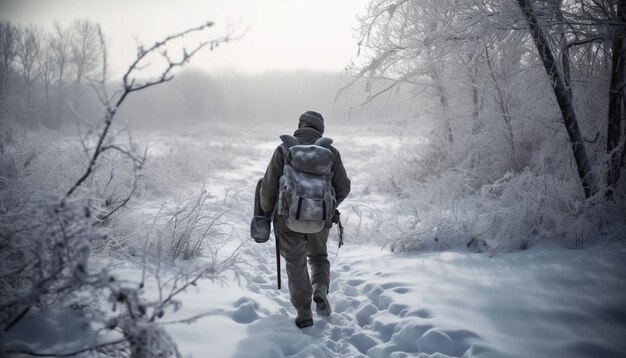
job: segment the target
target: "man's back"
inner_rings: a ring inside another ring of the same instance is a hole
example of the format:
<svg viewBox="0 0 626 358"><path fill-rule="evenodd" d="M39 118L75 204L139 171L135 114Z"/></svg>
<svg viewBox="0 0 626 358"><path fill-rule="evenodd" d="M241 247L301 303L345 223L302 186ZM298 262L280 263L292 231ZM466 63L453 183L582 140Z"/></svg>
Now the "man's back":
<svg viewBox="0 0 626 358"><path fill-rule="evenodd" d="M282 144L275 150L268 166L260 187L260 204L263 211L267 214L275 213L273 222L277 248L286 261L290 299L297 312L295 323L300 329L313 325L313 319L311 311L311 295L315 301L317 314L322 317L328 317L331 313L331 307L327 296L330 285L330 263L328 259L327 243L331 221L326 214L321 216L326 222L318 233L317 229L309 231L295 231L289 228L288 221L289 217L284 215L283 211L275 210L279 196L281 177L284 173L285 165L294 163L292 158L289 163L285 163L285 151L286 145ZM346 198L350 191L351 184L344 167L339 151L330 144L327 149L311 148L323 151L330 150L332 154L331 163L330 184L334 190L335 208ZM308 111L300 116L298 129L294 132L294 136L301 145L312 145L323 136L324 128L324 120L320 113ZM305 199L301 195L297 201L300 206ZM311 267L311 276L308 271L307 262ZM327 196L319 200L326 202ZM327 183L324 188L329 188ZM327 213L332 217L332 213Z"/></svg>
<svg viewBox="0 0 626 358"><path fill-rule="evenodd" d="M275 150L263 180L263 184L261 188L261 207L267 213L271 213L278 199L278 194L279 180L283 172L284 162L284 156L281 147L282 143ZM336 200L338 205L346 198L350 191L351 183L348 177L341 158L340 152L333 146L331 146L332 156L332 164L331 169L333 174L332 181L332 185L335 191ZM302 127L294 132L294 137L302 144L312 144L323 135L314 128L306 127Z"/></svg>

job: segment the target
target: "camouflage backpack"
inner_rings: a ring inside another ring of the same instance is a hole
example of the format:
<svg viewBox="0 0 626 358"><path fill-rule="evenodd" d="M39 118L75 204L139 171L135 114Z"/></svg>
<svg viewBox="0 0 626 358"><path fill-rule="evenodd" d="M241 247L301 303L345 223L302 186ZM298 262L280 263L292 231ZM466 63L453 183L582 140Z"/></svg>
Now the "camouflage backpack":
<svg viewBox="0 0 626 358"><path fill-rule="evenodd" d="M302 145L295 137L288 135L279 136L283 142L281 146L284 156L284 164L283 173L279 182L279 192L277 213L285 218L286 225L290 230L301 233L315 233L321 231L332 218L336 205L335 193L332 184L332 153L330 147L333 141L329 138L321 138L311 145Z"/></svg>

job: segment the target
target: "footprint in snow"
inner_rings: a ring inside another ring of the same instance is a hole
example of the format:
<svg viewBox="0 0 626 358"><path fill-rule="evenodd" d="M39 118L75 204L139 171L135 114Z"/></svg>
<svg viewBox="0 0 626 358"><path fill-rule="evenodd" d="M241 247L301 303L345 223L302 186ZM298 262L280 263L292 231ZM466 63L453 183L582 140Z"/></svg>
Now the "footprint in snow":
<svg viewBox="0 0 626 358"><path fill-rule="evenodd" d="M242 324L248 324L253 322L260 318L257 312L259 306L258 302L246 297L242 297L233 304L237 308L229 314L232 319L236 322Z"/></svg>
<svg viewBox="0 0 626 358"><path fill-rule="evenodd" d="M269 357L287 356L292 357L334 357L338 356L361 357L400 357L429 356L441 358L454 357L472 357L491 350L479 342L479 337L471 331L447 329L432 324L433 313L428 309L397 303L395 299L412 292L414 288L405 282L383 280L375 282L358 278L359 272L348 265L343 265L332 271L331 292L330 298L333 314L327 319L314 315L315 326L298 331L292 321L295 313L285 290L277 292L275 283L276 273L269 265L261 264L257 275L251 281L251 285L259 293L268 295L277 304L272 313L262 311L265 317L259 317L259 306L257 302L244 296L235 303L236 309L230 313L233 320L242 324L250 324L251 341L263 342L263 348L259 348L240 356ZM273 326L273 333L265 330L256 331L262 327L268 328ZM381 279L385 277L384 272L375 276ZM260 331L265 333L257 336Z"/></svg>
<svg viewBox="0 0 626 358"><path fill-rule="evenodd" d="M353 287L361 285L364 283L365 283L365 281L361 279L351 279L346 282L349 286Z"/></svg>
<svg viewBox="0 0 626 358"><path fill-rule="evenodd" d="M414 316L425 319L429 319L433 317L432 313L429 311L425 309L419 309L405 313L405 317Z"/></svg>
<svg viewBox="0 0 626 358"><path fill-rule="evenodd" d="M252 282L259 284L262 284L267 283L267 280L263 277L259 275L257 276L255 276L252 280Z"/></svg>

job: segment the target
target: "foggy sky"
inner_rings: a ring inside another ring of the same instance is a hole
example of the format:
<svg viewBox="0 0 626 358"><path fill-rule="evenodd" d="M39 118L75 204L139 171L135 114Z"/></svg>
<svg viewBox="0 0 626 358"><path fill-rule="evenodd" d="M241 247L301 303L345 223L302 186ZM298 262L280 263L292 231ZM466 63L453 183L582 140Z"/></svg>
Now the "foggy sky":
<svg viewBox="0 0 626 358"><path fill-rule="evenodd" d="M179 1L157 0L109 0L105 1L87 0L0 0L0 19L18 24L31 23L50 29L54 19L68 25L76 18L86 18L101 24L109 45L109 63L113 74L119 74L134 57L137 38L147 45L167 35L211 20L216 23L216 27L206 34L216 37L224 34L226 23L232 23L241 32L245 32L243 39L212 52L206 51L194 58L191 65L208 71L232 70L247 73L256 73L274 70L302 70L341 71L356 55L357 45L352 33L357 24L357 16L365 13L367 0L185 0Z"/></svg>

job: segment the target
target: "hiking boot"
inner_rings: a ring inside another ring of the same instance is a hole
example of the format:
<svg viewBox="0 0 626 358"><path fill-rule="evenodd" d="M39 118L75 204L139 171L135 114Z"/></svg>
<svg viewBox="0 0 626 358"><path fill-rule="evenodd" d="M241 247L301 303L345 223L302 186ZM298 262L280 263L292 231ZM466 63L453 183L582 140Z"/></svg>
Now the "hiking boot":
<svg viewBox="0 0 626 358"><path fill-rule="evenodd" d="M296 323L297 327L301 329L312 326L313 325L313 321L312 317L306 318L301 318L299 315L295 320L295 325Z"/></svg>
<svg viewBox="0 0 626 358"><path fill-rule="evenodd" d="M296 326L301 329L303 328L310 327L313 325L313 315L311 312L311 304L309 303L306 307L300 308L296 307L296 312L298 312L298 316L296 318Z"/></svg>
<svg viewBox="0 0 626 358"><path fill-rule="evenodd" d="M316 284L314 287L313 299L316 304L316 313L320 316L325 317L329 317L331 314L331 308L328 300L327 293L327 289L325 286Z"/></svg>
<svg viewBox="0 0 626 358"><path fill-rule="evenodd" d="M302 329L303 328L309 327L313 325L313 321L312 314L310 308L308 309L301 309L303 310L298 309L297 312L297 316L295 320L295 322L298 328Z"/></svg>

